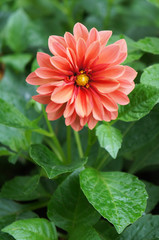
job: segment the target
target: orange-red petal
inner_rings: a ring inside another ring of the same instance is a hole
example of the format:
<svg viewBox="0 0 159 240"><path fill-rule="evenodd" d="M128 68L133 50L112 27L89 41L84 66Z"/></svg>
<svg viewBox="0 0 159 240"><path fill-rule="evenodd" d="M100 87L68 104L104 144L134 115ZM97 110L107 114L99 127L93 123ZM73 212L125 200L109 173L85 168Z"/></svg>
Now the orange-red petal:
<svg viewBox="0 0 159 240"><path fill-rule="evenodd" d="M68 101L69 101L72 96L74 89L74 84L67 84L56 88L52 94L51 96L51 100L57 103L64 103Z"/></svg>
<svg viewBox="0 0 159 240"><path fill-rule="evenodd" d="M74 36L76 41L80 38L83 38L86 42L88 38L88 31L86 27L82 24L80 23L76 23L73 29Z"/></svg>

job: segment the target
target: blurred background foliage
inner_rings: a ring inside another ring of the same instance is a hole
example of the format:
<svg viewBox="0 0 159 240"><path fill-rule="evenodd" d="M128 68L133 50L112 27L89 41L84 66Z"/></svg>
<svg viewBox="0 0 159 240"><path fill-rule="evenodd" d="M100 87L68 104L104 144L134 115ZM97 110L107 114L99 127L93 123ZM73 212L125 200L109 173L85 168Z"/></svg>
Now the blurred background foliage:
<svg viewBox="0 0 159 240"><path fill-rule="evenodd" d="M73 25L77 22L81 22L89 28L95 27L99 30L113 30L113 36L109 42L109 44L121 38L126 38L128 45L129 54L125 64L132 66L138 71L138 76L135 82L140 82L140 77L143 69L155 63L159 63L159 49L159 24L159 0L52 0L0 0L0 77L1 81L0 86L0 98L12 104L31 120L36 119L42 128L46 126L42 117L41 105L31 100L31 96L36 94L35 87L27 84L25 79L29 73L37 68L36 55L37 51L43 51L49 53L48 46L48 37L51 35L59 35L63 36L66 31L72 32ZM159 183L159 179L149 172L158 170L159 160L158 162L159 150L158 140L159 138L159 116L158 105L154 110L147 116L136 122L129 123L117 122L115 126L120 129L124 136L123 144L117 158L113 162L110 156L108 159L109 164L106 166L106 170L124 170L142 175L142 169L147 173L142 176L146 180L150 180L154 183ZM37 133L31 134L29 130L17 129L0 125L0 149L1 163L0 184L2 184L16 175L27 175L28 173L36 171L31 163L25 161L28 154L28 149L31 143L39 143L43 142L48 143L48 139L44 139L41 135ZM104 149L97 150L99 146L93 131L92 133L95 144L91 151L89 160L92 165L104 157L106 153ZM55 128L55 130L65 149L65 135L66 131L63 118L52 123ZM83 147L86 145L85 141L87 132L85 127L81 132ZM146 36L155 37L155 43L152 44L153 39L145 39ZM74 156L76 156L76 146L72 145ZM143 160L139 162L141 155ZM7 157L10 163L6 162ZM20 159L16 165L13 165Z"/></svg>
<svg viewBox="0 0 159 240"><path fill-rule="evenodd" d="M133 67L139 73L135 83L140 82L140 77L146 67L154 64L159 63L159 20L159 0L0 0L0 98L13 105L31 120L35 120L41 127L46 128L43 116L41 105L31 100L31 96L36 94L36 87L28 85L25 81L27 75L38 67L36 59L36 55L37 51L43 51L49 54L48 45L48 37L51 35L59 35L63 36L66 31L72 32L73 25L77 22L81 22L89 28L95 27L99 30L113 30L113 35L109 42L109 44L121 38L125 38L128 45L128 57L125 64ZM135 174L145 181L148 192L150 196L146 212L157 213L159 206L157 206L159 199L159 180L158 176L159 162L159 108L157 104L149 115L137 121L126 123L119 121L114 125L123 133L123 143L116 159L112 159L104 149L100 148L94 130L89 139L94 144L89 157L89 164L96 166L101 160L106 158L106 166L102 170L111 171L126 171ZM3 197L13 200L21 200L21 195L18 199L4 191L8 186L5 188L4 182L9 180L18 175L25 176L23 181L26 182L29 175L35 174L39 173L39 169L28 160L29 156L28 151L30 144L39 143L44 143L50 147L49 139L37 133L31 134L31 130L10 127L0 124L0 185L3 190L0 194ZM65 150L66 148L66 129L63 118L51 123ZM42 178L40 182L46 191L37 190L41 197L45 197L56 189L56 183L61 181L66 176L62 176L59 180L52 181ZM85 149L87 136L87 127L80 132L83 146ZM6 223L4 223L4 215L0 220L0 228L13 221L7 213ZM19 185L16 185L16 181L21 184L22 178L14 181L12 192L16 190L21 194ZM156 65L154 74L150 79L158 80L159 72L158 65ZM75 143L71 145L74 158L78 155ZM28 198L23 200L33 199L38 196L33 191L33 195ZM2 201L0 205L2 212L5 204L9 204ZM45 217L45 211L41 212L39 210L38 214ZM12 214L17 219L21 217ZM20 195L16 191L16 197ZM38 180L34 179L38 185ZM8 208L10 212L10 204Z"/></svg>

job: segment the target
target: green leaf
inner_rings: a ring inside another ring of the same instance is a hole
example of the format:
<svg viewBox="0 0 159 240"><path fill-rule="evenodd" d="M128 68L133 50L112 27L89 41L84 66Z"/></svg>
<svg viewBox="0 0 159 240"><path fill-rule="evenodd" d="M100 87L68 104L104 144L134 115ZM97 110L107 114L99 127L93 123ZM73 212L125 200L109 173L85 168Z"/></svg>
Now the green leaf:
<svg viewBox="0 0 159 240"><path fill-rule="evenodd" d="M18 153L13 154L8 158L8 162L12 164L15 164L18 160L21 154L20 150Z"/></svg>
<svg viewBox="0 0 159 240"><path fill-rule="evenodd" d="M69 230L70 231L77 226L81 225L81 224L85 225L86 224L95 224L98 220L100 216L99 215L97 211L91 206L82 192L79 185L79 179L78 172L74 172L65 179L58 187L54 193L50 202L48 206L48 216L51 221L54 221L55 225L65 230Z"/></svg>
<svg viewBox="0 0 159 240"><path fill-rule="evenodd" d="M121 146L122 140L122 136L121 131L109 125L102 124L96 128L96 135L98 138L99 143L101 147L105 148L113 158L117 158L116 157Z"/></svg>
<svg viewBox="0 0 159 240"><path fill-rule="evenodd" d="M158 140L156 140L156 144L155 143L151 144L149 143L152 141L156 138L159 133L159 126L158 122L159 116L159 107L157 104L152 111L146 116L138 121L134 122L124 123L126 122L118 121L116 124L117 128L119 128L124 136L121 149L120 154L132 152L136 151L142 148L147 144L146 149L141 149L141 154L138 159L138 164L140 165L139 161L148 162L142 158L146 157L149 163L152 161L153 162L157 162L157 160L155 161L155 155L154 157L150 156L150 158L146 155L150 152L154 153L153 152L154 146L155 148L157 143L158 146ZM157 157L157 153L156 151L156 155Z"/></svg>
<svg viewBox="0 0 159 240"><path fill-rule="evenodd" d="M158 49L159 43L159 38L153 37L146 37L146 38L139 40L136 44L136 46L142 50L143 51L154 54L159 54L159 47Z"/></svg>
<svg viewBox="0 0 159 240"><path fill-rule="evenodd" d="M29 19L26 13L21 9L19 9L11 15L7 23L7 25L5 31L6 42L11 49L16 52L20 52L24 51L27 47L28 43L27 36L27 31L29 24Z"/></svg>
<svg viewBox="0 0 159 240"><path fill-rule="evenodd" d="M102 240L102 239L93 227L85 225L80 225L74 229L71 233L69 237L69 240Z"/></svg>
<svg viewBox="0 0 159 240"><path fill-rule="evenodd" d="M138 220L130 226L123 232L119 238L119 240L150 240L159 239L159 215L154 216L152 215L148 215L144 216Z"/></svg>
<svg viewBox="0 0 159 240"><path fill-rule="evenodd" d="M146 168L144 167L152 166L156 167L155 166L159 165L158 157L159 155L159 142L158 144L159 137L157 136L154 140L141 148L133 154L133 162L129 171L132 173L138 172L140 170ZM158 132L155 133L158 135Z"/></svg>
<svg viewBox="0 0 159 240"><path fill-rule="evenodd" d="M36 175L31 177L27 176L19 177L19 176L12 179L4 184L2 187L0 195L2 198L6 198L18 201L22 201L33 200L37 199L41 197L45 197L46 195L46 193L42 187L39 183L40 176L38 175Z"/></svg>
<svg viewBox="0 0 159 240"><path fill-rule="evenodd" d="M25 135L25 131L23 129L19 129L8 127L9 126L0 125L0 142L5 145L7 146L14 151L18 151L23 149L27 149L28 147L28 143Z"/></svg>
<svg viewBox="0 0 159 240"><path fill-rule="evenodd" d="M141 61L139 60L140 61L135 61L128 64L129 66L133 68L137 71L141 71L141 72L145 69L147 65Z"/></svg>
<svg viewBox="0 0 159 240"><path fill-rule="evenodd" d="M129 53L128 56L124 62L124 65L132 62L138 60L142 57L143 53L140 51L136 51Z"/></svg>
<svg viewBox="0 0 159 240"><path fill-rule="evenodd" d="M26 209L29 209L24 205L22 205L10 200L4 199L0 199L0 229L1 229L7 225L10 224L15 221L19 219L28 218L28 217L31 218L36 217L38 216L34 213Z"/></svg>
<svg viewBox="0 0 159 240"><path fill-rule="evenodd" d="M28 119L17 109L12 105L8 103L1 99L0 100L0 124L2 124L6 125L10 127L21 128L28 129L39 128L35 125Z"/></svg>
<svg viewBox="0 0 159 240"><path fill-rule="evenodd" d="M100 236L102 240L110 240L114 239L113 240L117 239L118 235L115 229L110 223L105 220L100 220L94 227L96 231L97 231Z"/></svg>
<svg viewBox="0 0 159 240"><path fill-rule="evenodd" d="M159 1L157 0L148 0L148 1L158 7L159 7Z"/></svg>
<svg viewBox="0 0 159 240"><path fill-rule="evenodd" d="M159 201L159 186L158 186L146 181L144 181L144 183L146 186L146 190L148 194L148 199L147 203L146 212L147 213L151 212L158 203Z"/></svg>
<svg viewBox="0 0 159 240"><path fill-rule="evenodd" d="M147 86L143 84L137 84L133 92L129 95L130 102L128 105L119 107L119 119L127 122L130 121L134 121L138 120L148 114L155 105L157 102L159 98L159 90L152 86Z"/></svg>
<svg viewBox="0 0 159 240"><path fill-rule="evenodd" d="M54 178L59 175L64 173L71 172L79 168L80 168L86 163L87 159L88 158L84 158L80 160L78 159L73 161L72 163L65 165L58 159L56 155L45 146L40 144L35 144L37 145L32 145L30 149L30 155L34 162L35 162L44 169L47 175L50 179Z"/></svg>
<svg viewBox="0 0 159 240"><path fill-rule="evenodd" d="M83 191L88 200L101 215L114 225L118 233L121 233L125 228L127 226L137 220L142 214L146 207L146 203L147 195L144 184L136 177L132 175L126 173L120 172L100 172L94 169L88 168L80 173L80 184Z"/></svg>
<svg viewBox="0 0 159 240"><path fill-rule="evenodd" d="M53 223L48 221L48 220L40 218L35 218L37 219L29 219L21 220L17 221L6 227L1 231L8 233L13 236L16 240L39 240L57 240L57 235L55 227Z"/></svg>
<svg viewBox="0 0 159 240"><path fill-rule="evenodd" d="M12 67L15 71L16 70L20 72L23 72L24 71L26 66L30 60L31 60L32 56L31 54L15 54L13 55L7 55L0 57L0 62L1 62L7 65Z"/></svg>
<svg viewBox="0 0 159 240"><path fill-rule="evenodd" d="M157 88L159 88L159 64L154 64L154 65L147 67L149 68L144 69L144 72L141 76L140 81L143 85L144 84L156 87Z"/></svg>
<svg viewBox="0 0 159 240"><path fill-rule="evenodd" d="M0 95L0 99L1 98L7 102L13 103L12 104L16 107L22 112L24 113L26 110L25 108L26 104L31 97L31 96L36 94L35 87L36 86L32 86L26 83L25 79L27 75L27 73L16 72L11 69L10 67L6 67L5 70L5 74L3 80L0 84L0 91L2 94L2 98ZM14 97L16 94L16 100L15 97ZM33 115L33 110L32 113Z"/></svg>
<svg viewBox="0 0 159 240"><path fill-rule="evenodd" d="M0 156L8 156L14 154L8 150L8 149L4 147L0 147Z"/></svg>

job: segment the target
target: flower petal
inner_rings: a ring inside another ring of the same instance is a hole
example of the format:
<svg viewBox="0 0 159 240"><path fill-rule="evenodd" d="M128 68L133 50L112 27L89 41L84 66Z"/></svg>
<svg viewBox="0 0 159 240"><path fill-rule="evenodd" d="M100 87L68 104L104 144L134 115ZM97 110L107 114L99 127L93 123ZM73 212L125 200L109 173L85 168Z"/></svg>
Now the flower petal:
<svg viewBox="0 0 159 240"><path fill-rule="evenodd" d="M26 79L26 82L33 85L40 85L48 83L52 81L52 79L44 79L39 77L34 73L36 72L31 72L33 73L30 73Z"/></svg>
<svg viewBox="0 0 159 240"><path fill-rule="evenodd" d="M100 51L100 45L99 41L96 41L91 44L90 45L86 51L85 56L84 66L87 66L88 63L91 62L96 58L97 58Z"/></svg>
<svg viewBox="0 0 159 240"><path fill-rule="evenodd" d="M76 117L74 121L71 125L71 126L75 131L79 131L83 128L82 127L80 124L80 119L77 114Z"/></svg>
<svg viewBox="0 0 159 240"><path fill-rule="evenodd" d="M109 96L111 95L107 96L109 95L100 95L100 100L102 103L104 107L105 108L109 111L117 111L118 110L118 106L114 100Z"/></svg>
<svg viewBox="0 0 159 240"><path fill-rule="evenodd" d="M66 126L70 125L75 121L76 117L76 115L77 115L75 111L69 116L70 117L65 118L65 122Z"/></svg>
<svg viewBox="0 0 159 240"><path fill-rule="evenodd" d="M72 96L74 89L74 84L66 84L66 85L58 87L55 89L51 96L51 100L57 103L64 103L68 101L69 101L69 100Z"/></svg>
<svg viewBox="0 0 159 240"><path fill-rule="evenodd" d="M73 114L75 107L74 108L75 103L73 102L74 103L70 103L70 101L68 101L64 112L64 117L67 118L71 116Z"/></svg>
<svg viewBox="0 0 159 240"><path fill-rule="evenodd" d="M58 81L56 82L52 82L47 84L41 85L43 86L38 87L36 91L40 94L49 94L50 93L51 94L56 87L59 86L63 85L65 83L62 81Z"/></svg>
<svg viewBox="0 0 159 240"><path fill-rule="evenodd" d="M132 86L132 82L130 82L127 80L120 79L118 80L120 84L120 87L125 88L130 88Z"/></svg>
<svg viewBox="0 0 159 240"><path fill-rule="evenodd" d="M77 66L77 61L76 56L73 50L71 49L73 48L67 48L66 50L67 56L71 64L72 65L75 72L78 72L79 70Z"/></svg>
<svg viewBox="0 0 159 240"><path fill-rule="evenodd" d="M100 80L110 78L118 78L124 74L125 70L125 66L119 65L115 66L112 66L103 71L94 72L92 75L92 78L95 80Z"/></svg>
<svg viewBox="0 0 159 240"><path fill-rule="evenodd" d="M53 55L57 56L66 57L66 51L63 45L55 41L52 41L52 39L50 45L49 43L50 48L50 52L51 51Z"/></svg>
<svg viewBox="0 0 159 240"><path fill-rule="evenodd" d="M42 52L37 52L37 61L39 66L42 67L53 68L51 64L50 59L51 58L50 55L47 54Z"/></svg>
<svg viewBox="0 0 159 240"><path fill-rule="evenodd" d="M64 74L59 72L56 70L50 68L42 67L37 69L36 68L35 72L38 77L46 79L59 80L57 79L61 80L64 79L65 75Z"/></svg>
<svg viewBox="0 0 159 240"><path fill-rule="evenodd" d="M48 40L48 44L50 52L52 52L52 46L54 42L58 42L60 44L65 48L66 48L66 44L64 38L60 36L53 35L51 36L50 36Z"/></svg>
<svg viewBox="0 0 159 240"><path fill-rule="evenodd" d="M116 112L111 112L111 119L114 120L118 117L118 111L114 111Z"/></svg>
<svg viewBox="0 0 159 240"><path fill-rule="evenodd" d="M99 59L97 63L100 64L101 64L105 63L110 64L114 63L119 58L120 50L120 45L114 44L112 44L108 46L103 49L100 54Z"/></svg>
<svg viewBox="0 0 159 240"><path fill-rule="evenodd" d="M95 119L94 119L92 114L91 114L88 120L88 125L89 129L91 129L92 130L96 125L98 121Z"/></svg>
<svg viewBox="0 0 159 240"><path fill-rule="evenodd" d="M87 123L88 118L86 117L82 118L80 118L80 125L83 126Z"/></svg>
<svg viewBox="0 0 159 240"><path fill-rule="evenodd" d="M131 82L131 86L128 88L124 88L120 86L118 90L122 92L127 95L134 89L135 85L135 83L133 82Z"/></svg>
<svg viewBox="0 0 159 240"><path fill-rule="evenodd" d="M72 72L72 67L68 60L65 58L58 56L54 56L52 57L51 58L51 62L56 69L57 67L58 71L59 69L61 73L64 73L68 75L72 75L73 71Z"/></svg>
<svg viewBox="0 0 159 240"><path fill-rule="evenodd" d="M120 84L117 80L113 79L109 79L105 80L97 81L92 81L90 84L90 86L95 87L99 92L104 93L109 93L114 91L119 88Z"/></svg>
<svg viewBox="0 0 159 240"><path fill-rule="evenodd" d="M126 80L130 82L131 82L136 78L137 74L137 72L132 68L128 66L124 66L125 70L123 74L124 75L121 75L119 79Z"/></svg>
<svg viewBox="0 0 159 240"><path fill-rule="evenodd" d="M104 109L104 113L103 120L108 122L111 121L111 112L109 111L105 108Z"/></svg>
<svg viewBox="0 0 159 240"><path fill-rule="evenodd" d="M103 111L103 106L98 95L91 89L92 93L92 97L93 107L92 111L93 117L97 120L102 121L103 119L104 109Z"/></svg>
<svg viewBox="0 0 159 240"><path fill-rule="evenodd" d="M114 91L114 92L109 94L110 97L116 102L121 105L127 105L129 102L129 98L123 93L117 90L118 91Z"/></svg>
<svg viewBox="0 0 159 240"><path fill-rule="evenodd" d="M32 97L34 100L42 104L47 104L51 101L50 98L51 100L51 95L49 94L47 95L36 95Z"/></svg>
<svg viewBox="0 0 159 240"><path fill-rule="evenodd" d="M88 46L95 41L99 41L100 37L99 38L99 34L96 28L92 28L89 33L88 39L87 42L87 46Z"/></svg>
<svg viewBox="0 0 159 240"><path fill-rule="evenodd" d="M80 38L83 38L86 42L88 38L88 31L86 27L82 24L80 23L76 23L73 29L74 36L76 41Z"/></svg>
<svg viewBox="0 0 159 240"><path fill-rule="evenodd" d="M120 53L118 58L113 64L117 65L118 64L122 64L120 63L124 62L127 57L127 45L125 39L121 39L117 41L113 44L118 44L120 47Z"/></svg>
<svg viewBox="0 0 159 240"><path fill-rule="evenodd" d="M91 67L93 72L98 72L106 70L108 68L109 64L105 63L106 64L93 64ZM98 60L98 59L97 58L97 60Z"/></svg>
<svg viewBox="0 0 159 240"><path fill-rule="evenodd" d="M65 104L63 104L58 110L54 112L48 113L48 120L56 120L62 116L65 108Z"/></svg>
<svg viewBox="0 0 159 240"><path fill-rule="evenodd" d="M105 46L107 43L112 34L112 31L99 31L100 41L101 45Z"/></svg>
<svg viewBox="0 0 159 240"><path fill-rule="evenodd" d="M89 115L92 109L92 108L89 97L88 97L87 93L84 89L80 88L79 87L77 98L76 96L75 103L75 109L77 113L80 117L84 117Z"/></svg>
<svg viewBox="0 0 159 240"><path fill-rule="evenodd" d="M64 38L68 48L71 48L74 52L75 54L76 52L76 42L73 35L71 33L67 32L66 32L64 36Z"/></svg>
<svg viewBox="0 0 159 240"><path fill-rule="evenodd" d="M78 66L79 68L83 68L83 63L86 50L86 45L85 41L81 38L79 38L77 42L76 48L77 56L77 60Z"/></svg>
<svg viewBox="0 0 159 240"><path fill-rule="evenodd" d="M51 102L47 105L46 110L46 112L49 113L54 112L58 110L59 110L59 108L64 104L59 104L52 102Z"/></svg>

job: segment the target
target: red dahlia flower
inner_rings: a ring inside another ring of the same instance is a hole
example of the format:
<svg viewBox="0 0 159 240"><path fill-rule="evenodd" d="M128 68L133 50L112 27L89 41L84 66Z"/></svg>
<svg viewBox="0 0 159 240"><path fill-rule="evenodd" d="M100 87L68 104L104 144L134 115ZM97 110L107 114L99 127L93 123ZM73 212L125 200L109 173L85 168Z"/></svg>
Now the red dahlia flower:
<svg viewBox="0 0 159 240"><path fill-rule="evenodd" d="M66 125L71 125L73 129L77 131L81 130L87 122L89 129L93 129L98 121L110 121L116 119L118 114L118 104L125 105L129 103L129 98L126 96L134 89L134 83L133 81L137 74L135 70L127 66L119 65L127 58L127 46L124 38L112 44L107 46L106 45L112 33L111 31L98 31L94 28L92 28L89 33L85 26L79 23L74 25L73 35L67 31L63 37L53 35L49 37L49 49L54 56L39 52L37 55L37 60L40 67L28 76L26 80L29 83L33 85L40 85L37 89L39 95L33 96L33 99L43 104L48 104L46 110L49 120L55 120L64 115Z"/></svg>

